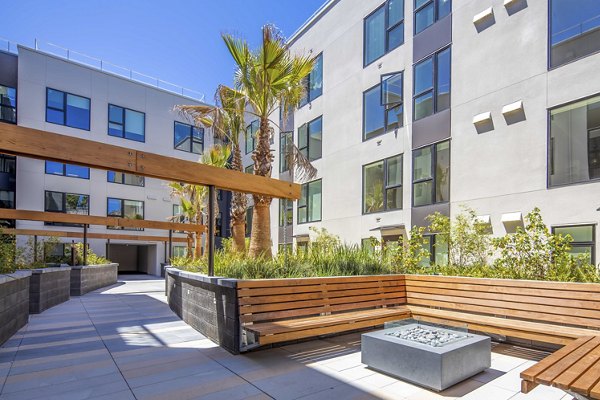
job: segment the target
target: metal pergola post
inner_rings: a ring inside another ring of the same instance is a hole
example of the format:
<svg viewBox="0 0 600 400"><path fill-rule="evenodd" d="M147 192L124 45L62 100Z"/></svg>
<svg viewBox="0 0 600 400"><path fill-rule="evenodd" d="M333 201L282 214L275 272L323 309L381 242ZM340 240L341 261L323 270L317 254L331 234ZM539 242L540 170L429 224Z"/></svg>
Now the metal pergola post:
<svg viewBox="0 0 600 400"><path fill-rule="evenodd" d="M37 255L38 239L37 235L34 235L33 252L33 261L36 262L37 262Z"/></svg>
<svg viewBox="0 0 600 400"><path fill-rule="evenodd" d="M168 261L165 262L171 264L172 254L172 237L173 231L171 230L169 230L169 234L168 249Z"/></svg>
<svg viewBox="0 0 600 400"><path fill-rule="evenodd" d="M83 264L84 266L87 265L87 233L88 225L86 224L84 224L83 237Z"/></svg>
<svg viewBox="0 0 600 400"><path fill-rule="evenodd" d="M106 256L107 259L110 260L110 239L111 238L107 239Z"/></svg>
<svg viewBox="0 0 600 400"><path fill-rule="evenodd" d="M209 199L208 203L209 207L208 236L207 245L208 243L208 276L214 276L214 262L215 240L215 189L214 185L209 185Z"/></svg>

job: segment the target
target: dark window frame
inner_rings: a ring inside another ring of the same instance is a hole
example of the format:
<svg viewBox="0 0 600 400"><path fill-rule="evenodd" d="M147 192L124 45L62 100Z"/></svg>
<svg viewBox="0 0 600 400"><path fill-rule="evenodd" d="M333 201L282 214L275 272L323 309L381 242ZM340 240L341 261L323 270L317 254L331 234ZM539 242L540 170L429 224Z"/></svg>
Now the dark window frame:
<svg viewBox="0 0 600 400"><path fill-rule="evenodd" d="M281 131L279 139L279 172L282 173L290 171L290 166L288 165L287 150L289 145L294 143L294 131Z"/></svg>
<svg viewBox="0 0 600 400"><path fill-rule="evenodd" d="M62 126L66 126L74 129L78 129L87 131L91 131L91 98L64 91L50 87L46 87L46 105L45 122L49 123ZM89 104L88 114L88 128L82 128L70 125L67 124L67 96L69 95L81 98L88 100ZM48 95L50 90L62 93L63 97L63 109L59 109L48 105ZM48 109L61 112L63 113L63 122L62 124L54 122L48 121Z"/></svg>
<svg viewBox="0 0 600 400"><path fill-rule="evenodd" d="M301 100L298 108L301 108L310 103L316 99L322 96L323 92L323 52L318 53L313 59L314 60L320 58L321 66L321 75L322 85L320 93L316 96L314 98L310 96L310 77L314 69L304 78L304 84L306 93ZM281 111L280 113L280 120L281 118Z"/></svg>
<svg viewBox="0 0 600 400"><path fill-rule="evenodd" d="M204 151L204 144L205 130L203 127L199 127L178 121L174 121L174 128L173 132L174 144L174 149L176 150L194 154L202 154ZM178 147L177 145L175 133L176 131L177 124L189 127L189 140L190 138L189 150L183 149ZM202 138L201 140L194 138L193 133L193 129L197 129L201 134ZM193 151L194 143L202 145L202 151L199 153Z"/></svg>
<svg viewBox="0 0 600 400"><path fill-rule="evenodd" d="M321 159L323 156L323 115L321 115L313 119L306 123L305 123L298 127L298 145L300 145L300 129L306 126L306 146L302 147L298 147L298 151L303 152L301 151L306 150L306 156L309 161L315 161ZM311 134L310 129L310 125L320 119L321 121L321 156L317 158L311 159L310 156L310 136Z"/></svg>
<svg viewBox="0 0 600 400"><path fill-rule="evenodd" d="M425 207L440 204L448 204L450 201L450 195L451 173L449 175L448 186L449 184L449 193L448 200L437 202L436 199L436 187L437 171L436 167L437 159L437 146L443 143L447 142L449 147L448 158L449 156L449 165L451 165L451 140L447 139L416 148L412 150L411 188L411 206L414 208ZM431 147L431 178L423 178L416 180L414 178L415 157L415 152L428 147ZM415 195L414 185L419 183L432 181L432 203L415 206L414 201Z"/></svg>
<svg viewBox="0 0 600 400"><path fill-rule="evenodd" d="M403 18L398 22L391 26L389 26L389 0L386 0L385 2L373 10L373 11L363 18L363 68L365 68L401 46L405 43L405 31L404 33L406 14L405 16L406 7L405 0L402 0ZM378 57L368 62L366 59L367 38L366 33L366 21L382 8L385 8L384 17L384 21L385 25L384 30L385 41L384 46L384 52ZM389 48L389 33L395 29L402 24L403 38L402 42L393 48Z"/></svg>
<svg viewBox="0 0 600 400"><path fill-rule="evenodd" d="M256 139L256 135L252 135L251 132L252 126L254 126L254 124L258 124L256 132L258 132L260 128L260 121L259 119L255 119L247 125L245 130L244 133L244 143L245 155L253 153L256 149L256 145L257 141ZM248 150L249 134L249 128L252 142L252 150Z"/></svg>
<svg viewBox="0 0 600 400"><path fill-rule="evenodd" d="M551 229L552 234L556 234L555 231L556 228L561 228L584 227L592 227L592 237L591 241L585 242L578 242L572 241L570 244L571 247L581 247L579 248L587 247L591 247L591 264L596 266L596 224L590 223L583 223L585 224L580 224L560 225L552 226Z"/></svg>
<svg viewBox="0 0 600 400"><path fill-rule="evenodd" d="M323 190L322 177L305 183L301 185L301 198L304 191L306 191L306 206L300 206L298 201L296 217L297 221L297 225L301 225L305 224L318 222L322 221L322 216L323 194ZM317 220L309 220L309 214L310 214L308 198L309 184L321 181L321 202L320 206L321 206L320 218ZM300 210L300 209L306 208L306 221L300 223L300 216L299 218Z"/></svg>
<svg viewBox="0 0 600 400"><path fill-rule="evenodd" d="M0 101L0 121L4 122L5 123L17 124L18 118L17 106L18 104L18 92L16 87L14 87L0 83L0 86L2 86L8 89L13 89L15 92L15 106L6 105L4 104ZM11 109L14 111L14 120L4 119L2 117L2 108Z"/></svg>
<svg viewBox="0 0 600 400"><path fill-rule="evenodd" d="M87 215L90 215L90 208L91 196L88 194L75 193L69 192L65 192L50 190L44 190L44 211L64 214L71 214L67 212L67 195L83 196L87 197ZM61 203L62 211L49 211L46 202L46 197L48 193L58 193L62 195L62 199ZM76 224L53 222L49 222L45 221L43 225L57 226L83 227L83 224ZM82 215L80 214L72 214L75 215Z"/></svg>
<svg viewBox="0 0 600 400"><path fill-rule="evenodd" d="M146 135L145 137L146 127L146 113L136 110L130 108L124 107L109 103L108 106L107 130L107 134L112 137L116 137L134 141L142 143L145 143ZM126 110L142 114L143 116L143 140L139 140L132 138L126 136L125 125L126 127ZM110 116L110 110L111 106L121 109L122 123L111 121ZM122 129L122 134L121 136L110 134L110 126L111 122L113 124L120 125Z"/></svg>
<svg viewBox="0 0 600 400"><path fill-rule="evenodd" d="M362 141L365 142L394 131L404 126L404 70L400 71L392 72L381 75L379 83L367 88L362 94ZM379 92L380 104L383 108L384 119L383 130L382 132L367 138L366 126L365 105L366 101L365 100L366 94L370 92L379 87ZM396 103L392 106L387 106L382 103L383 94L382 85L385 77L394 76L392 75L402 74L402 83L403 101L400 103ZM388 113L398 106L402 106L402 118L397 127L390 129L389 126L389 118Z"/></svg>
<svg viewBox="0 0 600 400"><path fill-rule="evenodd" d="M291 221L286 225L289 227L293 225L293 201L288 199L279 199L279 212L278 216L279 216L278 226L280 227L284 227L283 220L288 212L291 217ZM284 209L284 205L286 206Z"/></svg>
<svg viewBox="0 0 600 400"><path fill-rule="evenodd" d="M417 0L413 0L413 9L414 7L413 16L413 37L423 32L432 26L441 19L446 17L452 14L452 1L450 0L450 10L449 14L444 16L440 19L439 12L439 0L428 0L417 8L416 3ZM417 26L416 22L417 18L417 13L427 7L433 3L434 16L433 17L433 22L429 25L421 30L422 31L417 32Z"/></svg>
<svg viewBox="0 0 600 400"><path fill-rule="evenodd" d="M145 200L125 199L126 198L108 197L107 195L106 202L106 211L107 217L112 217L126 218L124 211L125 206L124 202L126 201L137 202L142 204L142 208L143 214L141 220L145 220ZM108 208L110 200L121 200L121 211L120 215L109 215ZM107 229L118 230L140 231L144 231L144 228L125 227L121 227L107 226Z"/></svg>
<svg viewBox="0 0 600 400"><path fill-rule="evenodd" d="M116 171L107 171L107 182L110 183L118 184L123 185L137 187L145 187L145 177L143 176L139 176L134 174L124 173ZM141 185L137 185L129 183L125 183L124 179L126 175L130 175L137 176L142 178L142 183ZM119 174L123 174L123 182L111 181L109 178L111 172L114 173Z"/></svg>
<svg viewBox="0 0 600 400"><path fill-rule="evenodd" d="M452 82L451 78L452 64L451 59L452 55L451 44L439 49L427 56L419 60L413 64L413 85L412 108L413 112L412 117L413 122L429 117L438 113L438 112L446 110L451 108L451 102ZM450 80L448 92L449 94L448 103L448 107L438 111L438 101L439 89L437 81L439 68L438 67L439 63L438 60L439 54L449 49L450 59L449 72ZM432 74L432 88L425 90L415 94L416 84L416 67L420 64L429 60L431 58L433 63ZM432 94L432 113L415 120L416 115L415 110L416 99L430 93Z"/></svg>
<svg viewBox="0 0 600 400"><path fill-rule="evenodd" d="M404 183L403 179L404 173L404 153L400 153L400 154L381 159L362 166L362 215L368 215L403 210L404 208ZM383 162L383 171L384 175L382 188L383 192L383 210L370 212L365 212L365 168L381 162ZM387 165L388 161L399 156L402 167L401 183L397 185L388 185L388 172ZM402 204L400 208L387 209L387 194L388 190L394 189L401 188L402 190Z"/></svg>
<svg viewBox="0 0 600 400"><path fill-rule="evenodd" d="M76 166L72 164L71 164L56 162L57 164L61 164L62 166L62 174L57 174L49 172L48 171L48 160L45 160L45 174L55 176L61 176L69 178L79 179L90 180L90 168L86 167L88 172L87 177L79 176L68 175L66 169L67 171L67 165L71 165Z"/></svg>

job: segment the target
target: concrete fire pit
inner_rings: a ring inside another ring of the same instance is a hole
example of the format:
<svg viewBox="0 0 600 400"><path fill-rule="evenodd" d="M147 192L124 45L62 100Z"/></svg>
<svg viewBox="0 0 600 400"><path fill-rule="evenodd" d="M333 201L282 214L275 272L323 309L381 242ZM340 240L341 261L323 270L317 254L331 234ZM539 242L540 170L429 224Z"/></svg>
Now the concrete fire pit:
<svg viewBox="0 0 600 400"><path fill-rule="evenodd" d="M390 328L362 335L362 362L371 368L437 391L443 390L476 374L490 367L491 363L491 342L489 337L421 324L414 323L403 326Z"/></svg>

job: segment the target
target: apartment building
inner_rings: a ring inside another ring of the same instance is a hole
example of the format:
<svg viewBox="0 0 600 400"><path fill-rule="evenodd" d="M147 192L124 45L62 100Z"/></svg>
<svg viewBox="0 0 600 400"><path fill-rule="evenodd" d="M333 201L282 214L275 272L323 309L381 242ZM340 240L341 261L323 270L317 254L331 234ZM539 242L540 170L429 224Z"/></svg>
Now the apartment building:
<svg viewBox="0 0 600 400"><path fill-rule="evenodd" d="M212 146L215 140L210 129L194 126L172 108L182 104L202 104L198 100L45 52L19 45L17 54L0 52L0 73L1 121L37 129L192 161L197 161L205 148ZM178 199L171 197L167 182L118 172L97 170L79 166L19 157L0 156L0 206L19 209L104 216L113 216L162 221L180 214ZM160 263L165 262L168 254L168 241L151 241L143 240L89 239L91 250L100 255L108 255L111 260L120 263L120 272L160 273ZM83 231L81 226L61 226L49 223L29 221L6 221L9 227L38 231ZM219 192L219 216L217 222L217 236L229 236L229 192ZM142 232L112 229L104 226L89 226L88 233L127 234L142 236L168 236L168 231L147 229ZM173 243L172 255L182 255L185 249L184 243ZM61 253L72 240L68 238L60 238L64 245L51 251ZM18 236L18 245L23 246L28 238L24 236ZM186 237L183 233L174 232L173 237Z"/></svg>
<svg viewBox="0 0 600 400"><path fill-rule="evenodd" d="M307 80L307 98L275 139L274 150L281 150L290 139L311 159L319 174L316 179L302 184L302 199L293 205L282 202L272 208L273 220L287 221L273 227L274 247L288 242L300 246L311 238L310 226L323 227L350 243L360 243L369 237L396 240L415 226L427 226L426 217L436 211L451 216L460 212L463 205L475 209L481 223L488 224L494 236L514 231L531 209L539 207L546 222L554 231L573 235L573 252L585 253L597 265L598 227L600 216L600 3L592 0L330 0L289 39L291 50L313 54L318 62ZM447 255L431 235L432 261L443 261ZM286 178L289 170L282 157L274 157L279 177ZM291 225L283 236L283 224Z"/></svg>

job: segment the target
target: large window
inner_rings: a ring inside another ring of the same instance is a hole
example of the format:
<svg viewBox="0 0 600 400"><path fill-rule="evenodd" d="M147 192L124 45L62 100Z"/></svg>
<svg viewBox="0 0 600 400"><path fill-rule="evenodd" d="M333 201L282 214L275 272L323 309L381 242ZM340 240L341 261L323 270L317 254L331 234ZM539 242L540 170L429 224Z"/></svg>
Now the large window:
<svg viewBox="0 0 600 400"><path fill-rule="evenodd" d="M280 132L279 152L279 156L280 174L289 170L289 164L288 155L290 151L290 147L293 143L293 132Z"/></svg>
<svg viewBox="0 0 600 400"><path fill-rule="evenodd" d="M550 0L550 7L550 67L553 68L596 52L600 51L600 0L579 0L575 2L571 0Z"/></svg>
<svg viewBox="0 0 600 400"><path fill-rule="evenodd" d="M16 89L11 87L0 85L0 121L12 123L16 124L17 122L16 111L17 113L16 93Z"/></svg>
<svg viewBox="0 0 600 400"><path fill-rule="evenodd" d="M424 235L423 240L423 249L429 252L429 257L427 258L423 257L420 263L424 266L429 265L434 265L443 266L448 265L449 256L449 252L448 245L447 241L443 239L442 235L436 234L430 234L428 235Z"/></svg>
<svg viewBox="0 0 600 400"><path fill-rule="evenodd" d="M287 226L291 226L293 223L293 201L288 199L279 199L279 227Z"/></svg>
<svg viewBox="0 0 600 400"><path fill-rule="evenodd" d="M446 109L450 107L450 86L451 52L449 47L431 55L418 63L414 67L414 93L413 106L414 112L413 119L418 120L425 117Z"/></svg>
<svg viewBox="0 0 600 400"><path fill-rule="evenodd" d="M298 202L297 215L298 224L320 221L321 220L322 206L322 180L319 179L302 185L301 190L301 197Z"/></svg>
<svg viewBox="0 0 600 400"><path fill-rule="evenodd" d="M83 97L49 88L47 88L46 117L46 122L62 125L85 130L90 130L90 99Z"/></svg>
<svg viewBox="0 0 600 400"><path fill-rule="evenodd" d="M390 51L398 47L404 43L404 0L388 0L377 9L364 19L364 66L368 65Z"/></svg>
<svg viewBox="0 0 600 400"><path fill-rule="evenodd" d="M107 215L109 216L133 219L144 220L144 202L142 201L120 199L118 198L107 198ZM110 229L126 229L123 227L107 227ZM127 230L143 230L143 228L127 228Z"/></svg>
<svg viewBox="0 0 600 400"><path fill-rule="evenodd" d="M47 174L78 178L86 179L90 179L90 169L87 167L61 163L49 161L45 161L45 173Z"/></svg>
<svg viewBox="0 0 600 400"><path fill-rule="evenodd" d="M436 144L420 148L413 151L413 206L415 207L437 203L448 202L450 193L450 145L449 141L445 141Z"/></svg>
<svg viewBox="0 0 600 400"><path fill-rule="evenodd" d="M110 104L108 112L109 116L108 133L111 136L119 137L141 142L145 142L145 115L144 113L121 107Z"/></svg>
<svg viewBox="0 0 600 400"><path fill-rule="evenodd" d="M145 183L145 177L126 173L111 171L107 171L107 182L121 184L144 187Z"/></svg>
<svg viewBox="0 0 600 400"><path fill-rule="evenodd" d="M415 34L419 33L440 19L451 13L451 0L415 0L415 8L414 16Z"/></svg>
<svg viewBox="0 0 600 400"><path fill-rule="evenodd" d="M204 129L176 121L174 125L174 148L178 150L199 154L203 153L204 135Z"/></svg>
<svg viewBox="0 0 600 400"><path fill-rule="evenodd" d="M245 153L248 154L254 151L256 147L256 139L260 124L260 122L257 118L257 120L253 121L246 127L245 134Z"/></svg>
<svg viewBox="0 0 600 400"><path fill-rule="evenodd" d="M403 72L381 75L381 83L363 93L363 140L367 140L403 126Z"/></svg>
<svg viewBox="0 0 600 400"><path fill-rule="evenodd" d="M393 157L363 166L363 214L392 210L402 209L402 194L403 156L399 155Z"/></svg>
<svg viewBox="0 0 600 400"><path fill-rule="evenodd" d="M89 215L89 195L49 191L45 191L45 212L54 212L70 214ZM70 224L46 222L45 225L82 226L78 224Z"/></svg>
<svg viewBox="0 0 600 400"><path fill-rule="evenodd" d="M569 226L553 227L553 234L569 235L573 241L570 244L571 248L570 253L574 256L582 256L584 260L590 264L595 265L595 225L573 225Z"/></svg>
<svg viewBox="0 0 600 400"><path fill-rule="evenodd" d="M300 106L302 106L312 101L322 95L323 85L323 58L322 53L315 57L314 61L314 65L312 70L306 78L305 80L306 88L305 86L306 94L301 101Z"/></svg>
<svg viewBox="0 0 600 400"><path fill-rule="evenodd" d="M322 117L318 117L310 122L299 127L298 130L298 147L301 153L311 161L318 159L322 157Z"/></svg>
<svg viewBox="0 0 600 400"><path fill-rule="evenodd" d="M15 207L15 191L0 190L0 208L9 208L14 209Z"/></svg>
<svg viewBox="0 0 600 400"><path fill-rule="evenodd" d="M600 179L600 96L592 98L550 110L550 130L548 170L549 177L548 181L550 186L555 186L592 181Z"/></svg>
<svg viewBox="0 0 600 400"><path fill-rule="evenodd" d="M2 154L0 154L0 173L2 173L15 174L16 172L16 158L17 157L8 155Z"/></svg>

